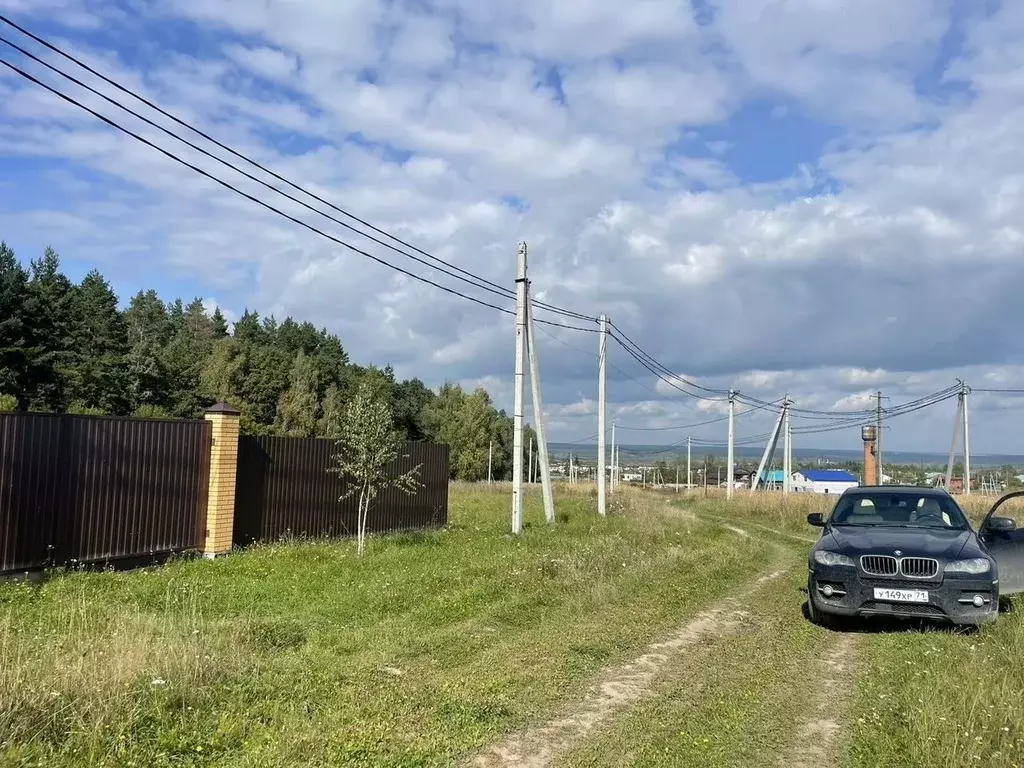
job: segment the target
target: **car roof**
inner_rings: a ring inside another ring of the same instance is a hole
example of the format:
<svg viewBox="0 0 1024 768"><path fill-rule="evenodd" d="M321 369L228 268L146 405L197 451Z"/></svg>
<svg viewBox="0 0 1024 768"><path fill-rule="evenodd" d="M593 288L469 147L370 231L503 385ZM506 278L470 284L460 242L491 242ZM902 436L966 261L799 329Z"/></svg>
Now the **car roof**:
<svg viewBox="0 0 1024 768"><path fill-rule="evenodd" d="M911 494L937 497L942 496L948 496L947 490L940 488L917 486L902 486L876 485L874 486L858 486L846 490L844 495L864 495L879 492L889 494L903 494L907 495Z"/></svg>

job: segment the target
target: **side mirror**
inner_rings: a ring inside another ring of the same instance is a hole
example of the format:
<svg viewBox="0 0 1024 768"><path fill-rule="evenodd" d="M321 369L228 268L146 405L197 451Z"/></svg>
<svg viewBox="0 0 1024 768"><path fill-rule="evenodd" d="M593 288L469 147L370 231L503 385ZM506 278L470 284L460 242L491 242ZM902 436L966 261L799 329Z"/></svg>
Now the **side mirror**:
<svg viewBox="0 0 1024 768"><path fill-rule="evenodd" d="M807 521L809 525L817 527L824 527L825 523L824 518L822 513L811 513L807 515Z"/></svg>
<svg viewBox="0 0 1024 768"><path fill-rule="evenodd" d="M1016 521L1012 518L992 516L988 521L986 525L986 531L1006 533L1016 529Z"/></svg>

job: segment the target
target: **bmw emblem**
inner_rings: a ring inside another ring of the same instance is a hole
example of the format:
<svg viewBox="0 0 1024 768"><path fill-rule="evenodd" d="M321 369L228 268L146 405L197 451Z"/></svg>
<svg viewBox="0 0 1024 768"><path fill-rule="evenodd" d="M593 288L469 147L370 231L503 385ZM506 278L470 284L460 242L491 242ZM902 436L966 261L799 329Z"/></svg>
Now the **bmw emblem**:
<svg viewBox="0 0 1024 768"><path fill-rule="evenodd" d="M897 550L894 551L894 555L899 556L903 555L902 554L902 551L897 549Z"/></svg>

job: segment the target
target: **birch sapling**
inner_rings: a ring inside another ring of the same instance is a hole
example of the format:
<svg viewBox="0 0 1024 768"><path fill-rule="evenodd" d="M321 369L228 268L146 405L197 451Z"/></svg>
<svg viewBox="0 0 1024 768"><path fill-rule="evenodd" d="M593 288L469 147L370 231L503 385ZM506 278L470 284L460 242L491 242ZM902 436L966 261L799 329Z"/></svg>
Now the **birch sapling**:
<svg viewBox="0 0 1024 768"><path fill-rule="evenodd" d="M337 472L350 482L340 500L344 500L358 492L359 496L357 523L357 554L361 557L365 545L367 522L372 504L381 491L392 486L409 495L415 494L422 486L418 479L421 464L397 476L393 475L393 465L399 457L404 440L402 435L395 429L392 408L369 377L362 381L353 399L348 405L337 431L336 453L332 458L335 464L330 471Z"/></svg>

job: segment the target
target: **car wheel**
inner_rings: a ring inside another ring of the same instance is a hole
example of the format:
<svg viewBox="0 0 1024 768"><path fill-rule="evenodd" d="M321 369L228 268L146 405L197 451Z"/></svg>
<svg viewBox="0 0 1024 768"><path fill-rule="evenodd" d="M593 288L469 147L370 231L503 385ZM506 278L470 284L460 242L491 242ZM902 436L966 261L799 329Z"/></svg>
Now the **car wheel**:
<svg viewBox="0 0 1024 768"><path fill-rule="evenodd" d="M816 608L812 593L813 586L809 578L807 593L807 611L810 622L820 627L828 629L834 628L836 623L834 617Z"/></svg>

